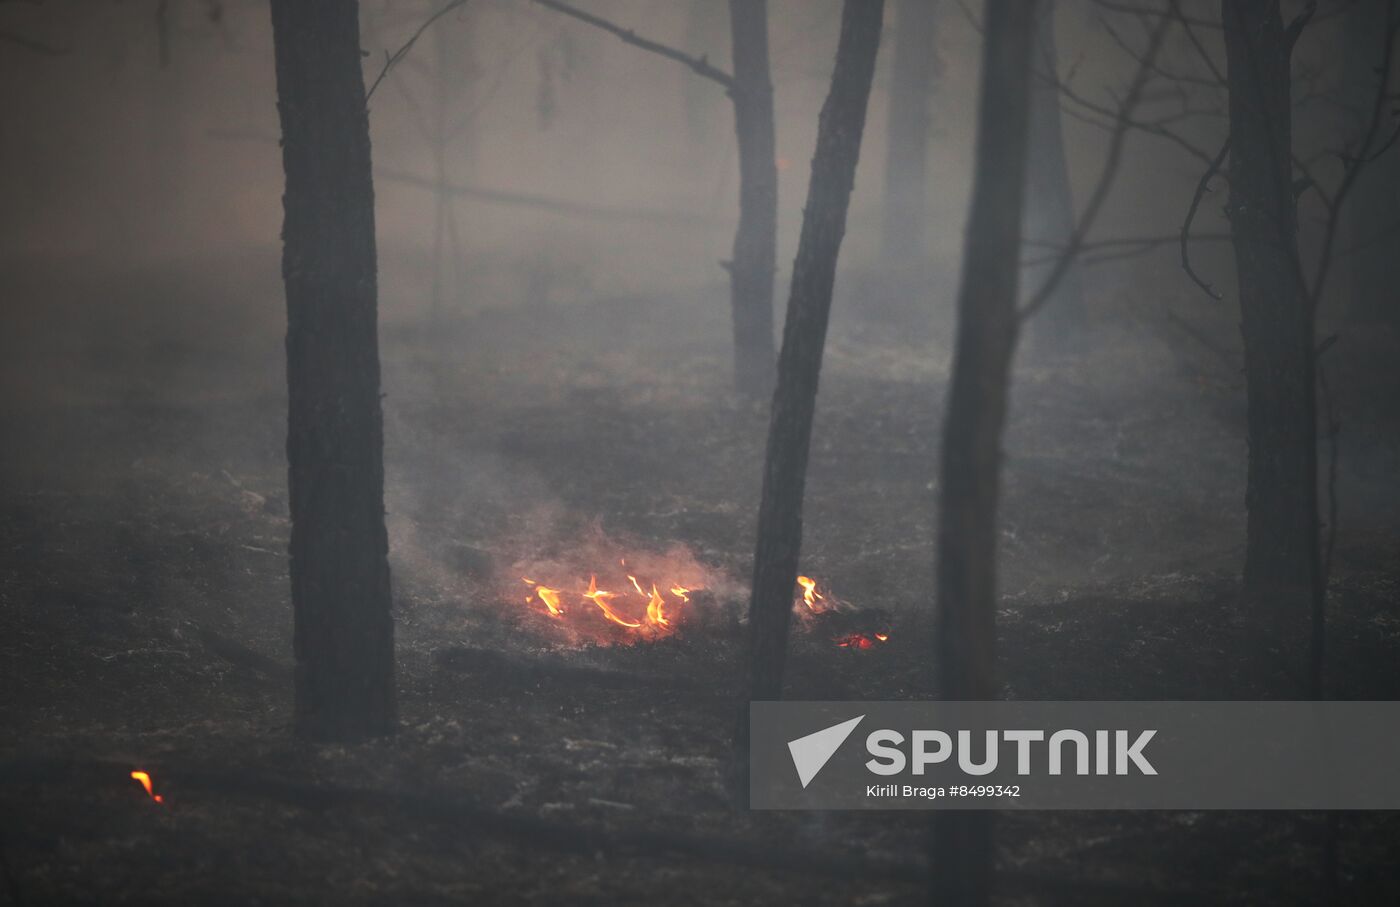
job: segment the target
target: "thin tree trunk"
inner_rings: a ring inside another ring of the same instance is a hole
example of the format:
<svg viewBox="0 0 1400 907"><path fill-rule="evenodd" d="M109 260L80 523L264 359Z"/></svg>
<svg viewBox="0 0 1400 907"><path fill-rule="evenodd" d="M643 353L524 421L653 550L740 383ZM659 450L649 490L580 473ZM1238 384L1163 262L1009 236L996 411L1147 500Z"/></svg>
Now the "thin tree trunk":
<svg viewBox="0 0 1400 907"><path fill-rule="evenodd" d="M735 351L735 383L736 391L759 399L772 389L774 361L773 344L773 287L775 277L778 181L776 160L773 94L770 72L766 0L729 0L735 85L732 90L740 170L740 214L730 266L732 316Z"/></svg>
<svg viewBox="0 0 1400 907"><path fill-rule="evenodd" d="M1062 129L1058 75L1058 58L1054 28L1056 3L1045 0L1038 7L1036 44L1030 106L1030 144L1036 152L1028 158L1024 229L1030 256L1042 259L1054 257L1054 248L1068 244L1075 228L1075 214ZM1078 267L1072 263L1051 295L1030 321L1030 344L1042 352L1071 349L1081 340L1086 323L1081 276ZM1033 293L1054 267L1053 261L1026 267L1022 286Z"/></svg>
<svg viewBox="0 0 1400 907"><path fill-rule="evenodd" d="M1292 184L1290 70L1291 38L1285 33L1278 0L1222 0L1222 18L1227 56L1231 139L1228 213L1231 223L1242 319L1248 405L1247 543L1244 582L1246 603L1264 617L1271 642L1299 667L1311 624L1310 611L1320 574L1316 447L1314 319L1303 289L1297 244L1297 216Z"/></svg>
<svg viewBox="0 0 1400 907"><path fill-rule="evenodd" d="M376 248L370 147L361 62L357 3L352 0L272 0L271 5L285 176L283 273L288 311L287 364L289 395L289 492L292 523L290 553L295 649L295 731L311 739L346 741L393 733L396 725L393 632L383 499L382 426L377 328Z"/></svg>
<svg viewBox="0 0 1400 907"><path fill-rule="evenodd" d="M872 77L880 36L883 0L846 0L831 88L821 112L807 200L793 272L768 437L750 607L750 700L777 700L780 696L802 532L802 505L814 411L838 257L863 134ZM740 744L746 743L747 720L741 722Z"/></svg>
<svg viewBox="0 0 1400 907"><path fill-rule="evenodd" d="M958 331L942 443L937 582L936 675L940 697L951 700L988 700L996 698L995 639L997 525L1002 441L1011 364L1018 330L1017 292L1029 124L1031 58L1034 42L1036 5L1022 0L987 0L977 144L977 160L958 302ZM992 859L991 812L939 811L933 821L934 903L959 905L986 904L990 894Z"/></svg>
<svg viewBox="0 0 1400 907"><path fill-rule="evenodd" d="M894 46L888 114L881 253L887 266L905 268L927 256L926 229L926 170L931 119L930 102L940 69L936 45L936 0L899 0L895 8Z"/></svg>

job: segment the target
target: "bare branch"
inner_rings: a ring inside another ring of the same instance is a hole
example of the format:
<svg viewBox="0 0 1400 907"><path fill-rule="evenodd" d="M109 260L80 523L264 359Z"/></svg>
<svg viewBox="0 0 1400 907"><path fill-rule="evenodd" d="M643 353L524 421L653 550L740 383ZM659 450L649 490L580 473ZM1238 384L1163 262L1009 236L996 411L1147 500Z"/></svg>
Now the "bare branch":
<svg viewBox="0 0 1400 907"><path fill-rule="evenodd" d="M1117 110L1089 100L1061 80L1053 81L1062 96L1085 110L1097 115L1101 120L1085 115L1083 111L1068 107L1061 107L1066 114L1096 127L1116 132L1120 126L1126 126L1166 140L1178 146L1203 163L1209 164L1212 159L1209 153L1164 125L1164 120L1142 120L1123 116L1121 108Z"/></svg>
<svg viewBox="0 0 1400 907"><path fill-rule="evenodd" d="M1394 140L1393 136L1373 155L1370 150L1375 142L1385 116L1387 97L1387 81L1393 61L1397 33L1400 29L1400 2L1390 0L1387 7L1386 30L1382 59L1377 69L1379 76L1370 112L1369 124L1355 154L1343 157L1346 168L1342 182L1333 196L1313 286L1309 289L1304 286L1309 306L1315 311L1335 257L1333 253L1340 221L1340 211L1366 164L1386 149Z"/></svg>
<svg viewBox="0 0 1400 907"><path fill-rule="evenodd" d="M716 222L702 215L672 209L603 206L525 193L446 183L440 185L436 180L396 170L375 167L375 180L396 183L420 189L502 205L540 209L566 216L576 216L601 221L638 221L704 228L712 228Z"/></svg>
<svg viewBox="0 0 1400 907"><path fill-rule="evenodd" d="M540 5L576 19L612 34L624 42L685 65L701 76L716 82L732 92L736 84L732 76L709 63L705 56L696 57L674 48L636 35L632 30L624 28L608 20L584 11L558 0L533 0Z"/></svg>
<svg viewBox="0 0 1400 907"><path fill-rule="evenodd" d="M1219 84L1223 85L1227 84L1226 77L1195 32L1192 20L1185 16L1181 9L1179 0L1171 0L1170 8L1197 54Z"/></svg>
<svg viewBox="0 0 1400 907"><path fill-rule="evenodd" d="M416 42L427 29L438 20L453 10L464 6L467 0L451 0L447 4L421 24L405 44L392 54L386 54L385 63L379 74L366 93L366 104L370 99L376 90L392 68L406 57Z"/></svg>
<svg viewBox="0 0 1400 907"><path fill-rule="evenodd" d="M1141 18L1162 17L1171 14L1168 10L1109 0L1093 0L1096 6L1110 12L1119 13L1136 16ZM1212 19L1184 17L1183 15L1182 20L1198 27L1220 30L1224 27L1219 21Z"/></svg>
<svg viewBox="0 0 1400 907"><path fill-rule="evenodd" d="M1103 204L1106 200L1118 169L1127 133L1133 125L1132 116L1152 75L1152 68L1170 25L1170 19L1162 18L1154 27L1141 63L1125 97L1115 114L1115 125L1107 155L1097 183L1064 251L1048 276L1017 317L1023 321L1031 316L1048 301L1060 281L1080 252Z"/></svg>
<svg viewBox="0 0 1400 907"><path fill-rule="evenodd" d="M1216 88L1226 85L1223 76L1213 72L1210 78L1168 71L1155 62L1150 67L1153 72L1176 84L1188 84ZM1101 20L1101 24L1106 32L1124 53L1140 65L1144 64L1142 54L1131 46L1107 20ZM1181 18L1178 10L1177 19ZM1173 3L1173 9L1178 8Z"/></svg>
<svg viewBox="0 0 1400 907"><path fill-rule="evenodd" d="M1229 152L1230 140L1228 135L1221 147L1198 183L1179 233L1181 263L1183 268L1193 281L1205 292L1217 301L1224 297L1211 285L1197 274L1190 263L1189 252L1190 228L1205 194L1211 191L1209 184L1211 179L1218 173Z"/></svg>

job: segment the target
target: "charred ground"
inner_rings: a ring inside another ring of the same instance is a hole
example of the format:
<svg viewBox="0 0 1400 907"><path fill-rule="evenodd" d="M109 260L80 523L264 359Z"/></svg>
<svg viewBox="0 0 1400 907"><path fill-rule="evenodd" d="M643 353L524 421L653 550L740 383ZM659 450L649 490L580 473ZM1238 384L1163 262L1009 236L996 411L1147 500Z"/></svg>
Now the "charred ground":
<svg viewBox="0 0 1400 907"><path fill-rule="evenodd" d="M355 747L311 747L291 740L282 369L275 259L255 254L245 260L139 271L35 265L10 269L7 289L23 314L5 343L4 458L0 524L4 890L16 904L59 900L154 901L289 899L555 902L907 903L923 899L924 823L914 815L748 815L730 810L722 782L743 638L722 624L646 645L564 647L494 584L526 544L556 545L595 524L623 543L656 548L679 542L741 584L747 577L766 416L730 396L723 292L484 311L427 330L385 300L386 437L403 731L395 740ZM1302 694L1275 657L1258 647L1237 613L1244 461L1242 385L1230 362L1153 317L1124 317L1097 332L1090 352L1071 363L1042 358L1018 374L1007 455L1000 660L1006 695L1018 698L1240 698ZM843 278L838 320L823 381L808 489L804 567L856 606L892 614L892 640L870 652L839 649L819 632L798 635L787 689L794 698L908 698L926 692L936 445L947 365L946 326L931 318L876 319L856 280ZM1015 903L1319 900L1320 817L1279 813L1006 814L999 841L1004 894ZM1386 379L1394 338L1347 336L1331 382L1343 428L1338 486L1343 504L1331 592L1329 687L1338 698L1397 698L1400 639L1394 523L1400 416ZM1342 817L1343 884L1360 899L1400 892L1400 829L1390 814ZM154 805L127 774L148 769L166 801Z"/></svg>

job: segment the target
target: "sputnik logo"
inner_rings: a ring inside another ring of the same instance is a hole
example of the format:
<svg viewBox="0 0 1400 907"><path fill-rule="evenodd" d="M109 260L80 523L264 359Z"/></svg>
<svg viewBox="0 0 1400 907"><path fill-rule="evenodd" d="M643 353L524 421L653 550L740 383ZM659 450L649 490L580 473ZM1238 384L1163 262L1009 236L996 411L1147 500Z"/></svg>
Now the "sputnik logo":
<svg viewBox="0 0 1400 907"><path fill-rule="evenodd" d="M788 742L788 747L803 789L810 783L863 719L865 714Z"/></svg>

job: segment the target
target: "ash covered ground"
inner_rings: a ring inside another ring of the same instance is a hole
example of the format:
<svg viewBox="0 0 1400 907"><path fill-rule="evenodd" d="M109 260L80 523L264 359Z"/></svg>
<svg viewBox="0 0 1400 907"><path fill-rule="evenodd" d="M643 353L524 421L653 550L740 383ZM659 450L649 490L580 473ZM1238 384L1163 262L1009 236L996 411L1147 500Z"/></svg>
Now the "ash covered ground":
<svg viewBox="0 0 1400 907"><path fill-rule="evenodd" d="M729 394L727 303L721 284L678 295L475 309L431 328L383 300L387 467L402 731L396 739L354 747L305 745L292 740L281 304L275 253L140 269L29 260L5 271L16 320L4 338L0 524L0 743L4 894L13 902L345 902L895 904L924 902L924 819L902 814L751 814L731 809L723 784L743 640L736 626L752 551L766 414ZM1005 467L999 669L1008 698L1228 698L1298 694L1285 670L1252 639L1237 610L1245 459L1243 386L1232 349L1208 350L1145 307L1106 321L1078 357L1025 356L1016 376ZM907 698L927 693L937 447L949 349L947 326L924 301L877 305L858 275L842 277L823 379L807 494L803 568L860 612L888 615L888 643L844 649L806 623L795 641L787 692L796 699ZM999 886L1007 903L1325 902L1319 871L1324 818L1290 813L1026 813L999 820ZM1399 405L1393 388L1396 337L1346 335L1328 365L1340 434L1338 538L1330 588L1329 692L1340 699L1400 697ZM503 587L523 559L562 556L591 532L638 553L680 546L719 581L698 604L720 615L656 640L564 632ZM1359 903L1400 897L1400 818L1382 813L1340 817L1343 889ZM154 804L128 773L147 769L164 801Z"/></svg>

